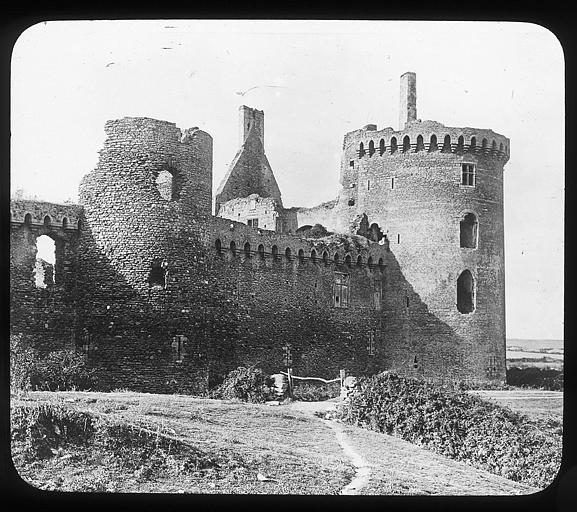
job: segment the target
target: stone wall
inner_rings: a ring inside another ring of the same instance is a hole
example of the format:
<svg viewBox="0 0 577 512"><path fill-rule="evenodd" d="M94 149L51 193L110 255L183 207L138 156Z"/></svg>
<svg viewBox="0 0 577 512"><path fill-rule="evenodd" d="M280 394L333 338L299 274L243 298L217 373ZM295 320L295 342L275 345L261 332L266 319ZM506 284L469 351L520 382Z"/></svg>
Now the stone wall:
<svg viewBox="0 0 577 512"><path fill-rule="evenodd" d="M145 118L126 118L105 123L106 139L97 167L83 178L80 188L80 206L23 201L11 202L11 331L25 335L45 350L71 345L88 347L88 359L99 371L101 389L127 388L151 392L203 392L237 366L256 365L273 374L283 369L284 346L292 346L294 374L334 378L342 368L358 376L387 369L432 378L505 379L505 357L502 171L509 154L509 140L488 130L449 128L438 123L413 121L401 132L369 125L345 136L338 200L311 208L283 209L276 197L250 194L224 202L223 218L211 216L212 138L197 128L182 131L172 123ZM44 289L35 286L36 238L45 233L56 241L55 284ZM456 307L457 278L466 268L473 274L476 291L474 312L462 314ZM477 247L460 248L460 222L467 213L474 213L478 222ZM337 233L311 240L287 232L318 223ZM462 163L476 166L476 186L461 184ZM283 213L273 232L264 218L275 210ZM259 228L246 225L251 213L259 213ZM385 233L370 240L354 234L359 227L364 234ZM254 131L251 144L263 145Z"/></svg>
<svg viewBox="0 0 577 512"><path fill-rule="evenodd" d="M251 196L232 199L220 205L218 216L222 218L232 220L246 224L256 219L258 228L267 230L283 232L283 227L282 220L283 210L276 199L269 197L265 198L261 197L257 194L251 194Z"/></svg>
<svg viewBox="0 0 577 512"><path fill-rule="evenodd" d="M21 335L43 353L54 350L75 346L77 327L78 225L82 209L77 205L63 205L31 200L11 200L10 258L10 334ZM44 235L49 237L54 241L55 251L55 264L52 268L52 283L47 286L37 287L35 273L38 263L37 239Z"/></svg>
<svg viewBox="0 0 577 512"><path fill-rule="evenodd" d="M369 224L376 222L389 239L391 248L406 279L419 298L439 321L446 323L460 340L458 354L472 377L505 379L504 261L503 228L503 165L508 160L509 140L489 130L449 128L432 121L409 123L401 133L388 128L384 130L357 130L346 135L341 170L341 188L335 209L340 229L345 230L350 223L361 214L367 214ZM466 268L473 274L476 290L476 304L473 313L463 314L456 308L457 278ZM460 222L468 212L474 213L478 221L478 240L476 248L460 248ZM426 348L422 358L434 358L435 352L429 349L432 341L438 338L435 333L410 329L415 344ZM476 168L476 186L466 186L461 183L462 163L473 164Z"/></svg>

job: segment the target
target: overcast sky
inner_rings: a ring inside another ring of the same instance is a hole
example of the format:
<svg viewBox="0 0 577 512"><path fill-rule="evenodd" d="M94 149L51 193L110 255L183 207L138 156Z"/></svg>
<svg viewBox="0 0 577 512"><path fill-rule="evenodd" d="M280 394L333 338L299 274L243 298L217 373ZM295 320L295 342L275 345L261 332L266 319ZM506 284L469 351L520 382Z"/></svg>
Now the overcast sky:
<svg viewBox="0 0 577 512"><path fill-rule="evenodd" d="M343 134L369 123L398 129L399 76L409 70L417 73L417 118L436 120L448 126L489 128L510 138L511 157L505 168L506 316L508 338L563 338L564 54L555 36L541 26L518 23L465 22L265 21L116 21L48 22L31 27L20 36L13 51L11 113L11 190L24 189L28 195L55 202L76 201L81 177L95 167L104 138L104 121L127 116L151 117L176 123L181 128L197 126L211 134L214 140L214 191L238 149L238 106L245 104L265 111L265 149L287 206L310 206L336 198Z"/></svg>

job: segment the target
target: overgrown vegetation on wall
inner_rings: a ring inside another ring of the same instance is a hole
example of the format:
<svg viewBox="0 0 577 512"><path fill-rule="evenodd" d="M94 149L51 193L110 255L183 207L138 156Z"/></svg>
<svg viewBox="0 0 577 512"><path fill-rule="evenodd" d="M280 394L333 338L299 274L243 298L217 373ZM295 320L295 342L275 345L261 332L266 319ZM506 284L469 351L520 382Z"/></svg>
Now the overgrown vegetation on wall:
<svg viewBox="0 0 577 512"><path fill-rule="evenodd" d="M72 349L65 349L51 352L42 356L25 341L24 337L17 335L10 335L10 383L12 392L32 390L57 391L72 390L87 390L94 389L97 384L96 369L89 368L83 355Z"/></svg>
<svg viewBox="0 0 577 512"><path fill-rule="evenodd" d="M328 400L339 396L340 392L340 383L336 382L328 384L322 383L315 383L301 382L294 380L293 397L295 400L308 402Z"/></svg>
<svg viewBox="0 0 577 512"><path fill-rule="evenodd" d="M240 367L230 372L219 386L215 388L212 394L214 398L246 401L247 402L260 403L264 402L271 397L271 385L273 384L270 379L261 369L253 367Z"/></svg>
<svg viewBox="0 0 577 512"><path fill-rule="evenodd" d="M399 437L454 459L466 462L509 479L544 488L551 483L560 468L562 441L562 424L554 419L538 425L524 416L465 392L438 386L419 380L404 378L392 373L385 373L360 380L360 391L340 407L339 412L341 419L349 423Z"/></svg>

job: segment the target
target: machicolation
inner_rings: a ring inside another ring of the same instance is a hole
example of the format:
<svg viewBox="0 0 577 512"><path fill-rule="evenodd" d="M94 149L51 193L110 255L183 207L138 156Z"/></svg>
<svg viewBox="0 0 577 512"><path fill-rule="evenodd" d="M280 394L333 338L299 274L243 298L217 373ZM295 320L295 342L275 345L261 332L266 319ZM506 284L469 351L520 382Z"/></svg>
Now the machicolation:
<svg viewBox="0 0 577 512"><path fill-rule="evenodd" d="M406 72L401 78L400 130L369 124L344 136L339 189L335 199L312 208L285 207L265 149L264 112L242 105L239 114L240 147L215 195L215 211L212 207L212 136L196 127L182 131L173 123L146 118L125 118L105 123L106 139L96 167L81 180L78 206L17 199L11 201L11 330L45 353L68 345L84 352L90 364L98 370L101 389L127 388L152 392L200 392L217 383L231 368L253 365L275 374L283 367L285 347L290 346L295 373L332 378L343 368L358 376L390 369L409 375L440 379L505 380L503 197L503 167L509 158L510 140L488 129L446 127L439 122L417 119L415 74ZM54 244L54 264L37 258L41 236Z"/></svg>

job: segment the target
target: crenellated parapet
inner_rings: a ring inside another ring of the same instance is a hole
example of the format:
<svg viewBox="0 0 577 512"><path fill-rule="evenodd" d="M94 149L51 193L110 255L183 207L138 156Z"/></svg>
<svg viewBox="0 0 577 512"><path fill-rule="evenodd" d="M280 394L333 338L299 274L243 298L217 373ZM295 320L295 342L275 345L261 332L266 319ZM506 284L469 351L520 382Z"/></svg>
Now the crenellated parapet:
<svg viewBox="0 0 577 512"><path fill-rule="evenodd" d="M256 229L238 222L216 218L213 245L215 253L230 260L254 258L258 260L288 265L320 265L344 272L354 269L363 269L368 272L377 271L383 272L387 264L389 253L388 243L382 244L372 242L363 236L335 234L320 238L305 238L262 229Z"/></svg>
<svg viewBox="0 0 577 512"><path fill-rule="evenodd" d="M12 199L10 205L11 223L18 224L26 224L32 226L50 226L56 228L61 228L67 230L78 230L83 208L79 205L71 204L61 204L35 200L23 199Z"/></svg>
<svg viewBox="0 0 577 512"><path fill-rule="evenodd" d="M487 129L449 127L434 121L421 121L417 120L407 124L405 129L397 131L390 127L378 131L375 125L368 125L363 128L350 132L345 135L343 148L346 155L361 159L366 158L383 157L423 152L433 153L437 152L446 153L483 155L499 161L504 165L508 161L510 153L510 140L504 136Z"/></svg>

